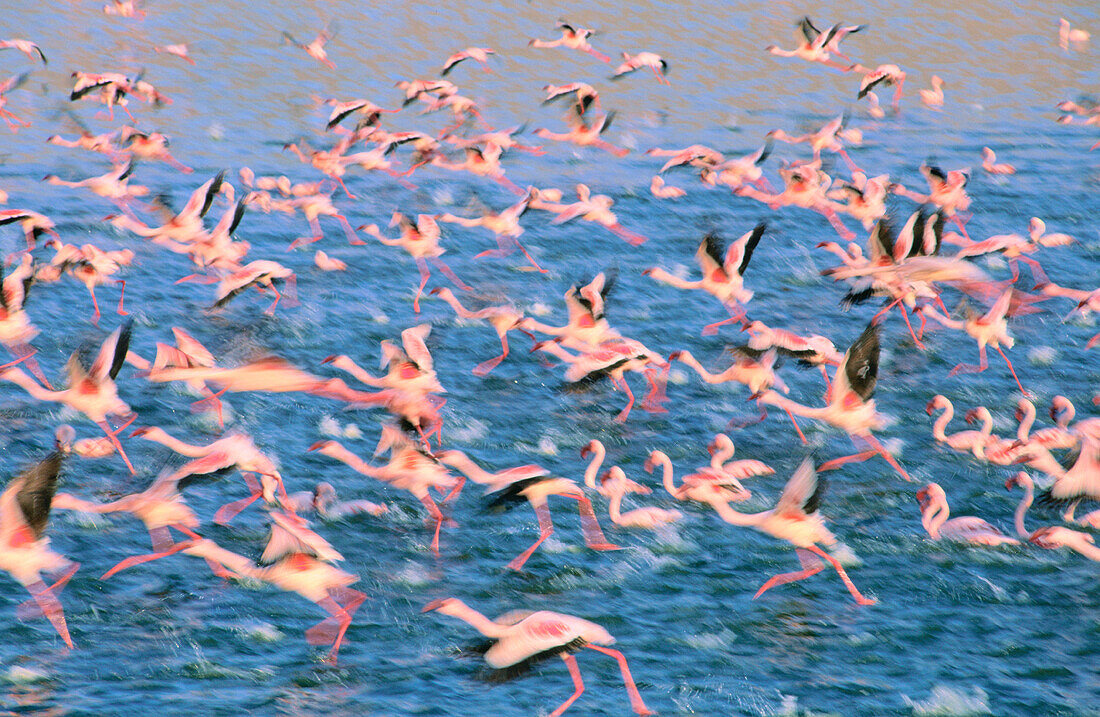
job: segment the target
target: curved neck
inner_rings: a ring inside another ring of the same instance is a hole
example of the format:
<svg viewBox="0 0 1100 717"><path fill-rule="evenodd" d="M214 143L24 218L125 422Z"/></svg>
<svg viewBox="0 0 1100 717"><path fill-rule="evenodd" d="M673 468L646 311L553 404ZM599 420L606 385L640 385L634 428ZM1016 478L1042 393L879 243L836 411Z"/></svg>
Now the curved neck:
<svg viewBox="0 0 1100 717"><path fill-rule="evenodd" d="M1015 514L1015 527L1018 535L1026 539L1030 537L1025 525L1025 517L1027 512L1033 501L1033 483L1029 480L1021 484L1025 491L1024 495L1016 509Z"/></svg>
<svg viewBox="0 0 1100 717"><path fill-rule="evenodd" d="M656 464L662 466L662 480L663 486L670 495L677 497L678 492L674 482L673 468L670 460L667 455L659 451L654 451L651 455L651 460Z"/></svg>
<svg viewBox="0 0 1100 717"><path fill-rule="evenodd" d="M936 420L933 429L933 437L937 440L943 442L947 442L947 437L945 432L947 426L953 418L954 409L952 404L948 401L943 407L943 412Z"/></svg>
<svg viewBox="0 0 1100 717"><path fill-rule="evenodd" d="M947 520L949 516L949 507L945 499L941 498L937 498L922 514L922 524L932 539L938 540L940 537L940 528Z"/></svg>
<svg viewBox="0 0 1100 717"><path fill-rule="evenodd" d="M625 493L618 485L612 490L609 508L609 515L612 521L617 524L621 522L621 503Z"/></svg>
<svg viewBox="0 0 1100 717"><path fill-rule="evenodd" d="M1073 404L1067 400L1062 406L1062 410L1057 414L1056 423L1061 429L1066 429L1075 416L1075 408Z"/></svg>
<svg viewBox="0 0 1100 717"><path fill-rule="evenodd" d="M439 291L438 296L451 306L455 311L458 316L465 318L471 318L471 312L464 307L450 290Z"/></svg>
<svg viewBox="0 0 1100 717"><path fill-rule="evenodd" d="M1024 414L1019 424L1017 435L1018 440L1023 443L1027 443L1029 438L1029 433L1036 417L1036 410L1033 403L1029 401L1025 401Z"/></svg>
<svg viewBox="0 0 1100 717"><path fill-rule="evenodd" d="M584 480L586 487L593 489L597 488L596 481L596 477L600 467L601 467L605 457L605 447L600 441L594 441L594 455L586 469L584 475Z"/></svg>
<svg viewBox="0 0 1100 717"><path fill-rule="evenodd" d="M741 513L735 510L726 502L717 501L710 504L716 511L723 520L733 525L754 527L760 525L768 516L772 514L772 510L751 514Z"/></svg>
<svg viewBox="0 0 1100 717"><path fill-rule="evenodd" d="M717 472L723 472L723 466L735 453L735 446L730 442L719 449L711 456L710 467Z"/></svg>

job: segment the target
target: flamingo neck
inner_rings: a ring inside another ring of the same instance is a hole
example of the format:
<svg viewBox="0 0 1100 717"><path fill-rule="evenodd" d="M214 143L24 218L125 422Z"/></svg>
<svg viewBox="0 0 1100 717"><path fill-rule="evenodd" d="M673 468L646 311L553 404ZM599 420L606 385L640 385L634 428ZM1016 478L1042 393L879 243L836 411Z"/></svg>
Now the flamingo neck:
<svg viewBox="0 0 1100 717"><path fill-rule="evenodd" d="M609 515L612 521L618 525L621 521L621 503L625 493L621 490L614 490L611 496L609 507Z"/></svg>
<svg viewBox="0 0 1100 717"><path fill-rule="evenodd" d="M1057 415L1056 425L1065 430L1075 417L1075 408L1073 404L1067 401Z"/></svg>
<svg viewBox="0 0 1100 717"><path fill-rule="evenodd" d="M208 454L210 451L209 447L205 447L197 446L183 442L170 435L161 429L157 428L144 435L144 438L160 443L175 452L188 457L202 457Z"/></svg>
<svg viewBox="0 0 1100 717"><path fill-rule="evenodd" d="M51 391L40 385L32 378L27 374L18 368L8 368L0 376L4 380L10 381L23 388L33 397L39 400L55 402L62 401L65 391Z"/></svg>
<svg viewBox="0 0 1100 717"><path fill-rule="evenodd" d="M666 454L658 452L658 455L653 459L662 466L662 483L667 492L674 497L678 497L678 490L674 483L674 479L673 468L670 460Z"/></svg>
<svg viewBox="0 0 1100 717"><path fill-rule="evenodd" d="M601 443L597 443L594 449L594 455L586 469L584 475L584 480L586 487L593 489L597 489L596 481L596 477L600 467L601 467L605 457L605 448Z"/></svg>
<svg viewBox="0 0 1100 717"><path fill-rule="evenodd" d="M940 498L933 502L922 516L922 524L925 528L932 539L936 540L940 540L940 530L942 526L947 520L950 514L949 507L945 499Z"/></svg>
<svg viewBox="0 0 1100 717"><path fill-rule="evenodd" d="M1023 484L1024 491L1024 495L1017 507L1015 513L1015 527L1018 535L1026 539L1031 537L1025 527L1025 517L1027 512L1033 501L1033 484L1029 481Z"/></svg>
<svg viewBox="0 0 1100 717"><path fill-rule="evenodd" d="M943 408L943 412L936 420L933 429L933 437L937 440L943 442L947 442L946 428L952 419L954 412L953 405L948 401Z"/></svg>
<svg viewBox="0 0 1100 717"><path fill-rule="evenodd" d="M490 484L494 482L497 476L486 471L479 466L471 459L463 453L459 451L449 451L440 457L441 461L450 465L457 469L467 477L477 483L486 484Z"/></svg>
<svg viewBox="0 0 1100 717"><path fill-rule="evenodd" d="M1024 415L1019 424L1017 435L1018 440L1022 443L1027 443L1029 439L1029 433L1036 417L1036 410L1034 406L1031 402L1027 402L1026 406L1024 409Z"/></svg>
<svg viewBox="0 0 1100 717"><path fill-rule="evenodd" d="M711 504L722 519L728 523L740 526L758 527L772 514L771 510L750 514L742 513L735 510L727 502L716 501Z"/></svg>
<svg viewBox="0 0 1100 717"><path fill-rule="evenodd" d="M482 614L459 601L455 600L440 610L446 614L456 617L466 622L487 637L499 639L507 635L510 627L500 625Z"/></svg>
<svg viewBox="0 0 1100 717"><path fill-rule="evenodd" d="M710 467L717 472L723 472L725 463L731 459L735 453L735 446L731 443L718 450L711 456Z"/></svg>

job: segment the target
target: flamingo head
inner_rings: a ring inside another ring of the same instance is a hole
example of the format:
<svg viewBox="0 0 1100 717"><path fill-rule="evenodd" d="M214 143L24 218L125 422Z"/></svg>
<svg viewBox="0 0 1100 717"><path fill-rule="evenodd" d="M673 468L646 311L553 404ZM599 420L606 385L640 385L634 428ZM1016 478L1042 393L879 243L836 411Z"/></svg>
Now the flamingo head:
<svg viewBox="0 0 1100 717"><path fill-rule="evenodd" d="M929 416L936 410L946 407L945 403L946 399L943 395L936 395L926 406L926 412Z"/></svg>
<svg viewBox="0 0 1100 717"><path fill-rule="evenodd" d="M1015 487L1026 487L1033 484L1032 480L1026 472L1021 471L1014 476L1006 480L1005 485L1006 490L1010 490Z"/></svg>
<svg viewBox="0 0 1100 717"><path fill-rule="evenodd" d="M583 459L597 450L597 441L593 440L582 447L580 451L580 455Z"/></svg>
<svg viewBox="0 0 1100 717"><path fill-rule="evenodd" d="M148 426L140 427L134 430L130 435L130 437L139 437L144 436L154 431L156 427Z"/></svg>
<svg viewBox="0 0 1100 717"><path fill-rule="evenodd" d="M318 450L323 451L332 447L333 446L337 445L335 441L328 440L324 441L320 441L313 444L307 449L307 452L318 451Z"/></svg>
<svg viewBox="0 0 1100 717"><path fill-rule="evenodd" d="M444 598L431 601L422 608L421 612L438 611L448 614L449 610L462 604L457 598Z"/></svg>
<svg viewBox="0 0 1100 717"><path fill-rule="evenodd" d="M70 452L76 435L75 429L71 426L67 424L62 424L56 429L55 436L55 444L59 452L66 454Z"/></svg>

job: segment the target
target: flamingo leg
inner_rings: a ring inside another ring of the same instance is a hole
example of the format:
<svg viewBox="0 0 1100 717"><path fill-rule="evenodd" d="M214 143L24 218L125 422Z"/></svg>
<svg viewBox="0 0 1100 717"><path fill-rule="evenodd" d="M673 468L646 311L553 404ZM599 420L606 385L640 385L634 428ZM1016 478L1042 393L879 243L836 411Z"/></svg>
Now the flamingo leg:
<svg viewBox="0 0 1100 717"><path fill-rule="evenodd" d="M507 340L506 333L498 331L502 347L502 355L482 362L473 369L472 373L477 376L485 376L505 359L509 353L509 348Z"/></svg>
<svg viewBox="0 0 1100 717"><path fill-rule="evenodd" d="M550 536L554 530L548 506L544 503L542 504L533 506L537 516L540 529L540 537L530 547L508 563L507 567L516 571L520 570L525 563L542 542Z"/></svg>
<svg viewBox="0 0 1100 717"><path fill-rule="evenodd" d="M645 370L643 374L650 388L642 403L642 408L648 412L667 413L667 410L661 404L669 400L663 386L667 383L667 374L670 370L670 365L666 365L664 373L660 378L655 378L657 372L652 367Z"/></svg>
<svg viewBox="0 0 1100 717"><path fill-rule="evenodd" d="M959 373L979 373L985 371L987 366L986 344L979 344L979 352L980 364L977 366L961 363L956 366L948 373L948 378Z"/></svg>
<svg viewBox="0 0 1100 717"><path fill-rule="evenodd" d="M445 262L435 257L431 258L431 260L434 265L453 283L461 289L465 291L471 291L472 287L461 280L456 275Z"/></svg>
<svg viewBox="0 0 1100 717"><path fill-rule="evenodd" d="M580 496L569 496L577 500L583 535L587 547L596 550L617 550L621 547L607 541L599 525L590 500L582 495Z"/></svg>
<svg viewBox="0 0 1100 717"><path fill-rule="evenodd" d="M45 585L43 581L39 580L26 586L39 609L50 622L69 648L73 649L73 645L64 616L62 605L51 589Z"/></svg>
<svg viewBox="0 0 1100 717"><path fill-rule="evenodd" d="M629 696L633 711L639 715L651 715L656 713L649 710L644 703L633 679L625 657L620 651L595 645L588 644L586 647L611 656L619 663L621 673Z"/></svg>
<svg viewBox="0 0 1100 717"><path fill-rule="evenodd" d="M628 402L625 408L615 417L614 421L621 423L625 422L633 406L635 399L627 381L621 376L617 377L612 376L612 384L618 386L621 382L621 386L628 396Z"/></svg>
<svg viewBox="0 0 1100 717"><path fill-rule="evenodd" d="M881 456L907 481L911 482L913 480L894 458L873 435L867 434L864 438L873 448Z"/></svg>
<svg viewBox="0 0 1100 717"><path fill-rule="evenodd" d="M803 567L803 570L775 575L763 584L754 595L752 599L756 599L765 592L775 586L803 580L816 574L824 569L824 563L812 556L806 554L804 549L796 548L796 552Z"/></svg>
<svg viewBox="0 0 1100 717"><path fill-rule="evenodd" d="M348 198L353 199L357 199L357 196L350 193L350 192L344 183L341 177L333 175L329 175L344 191Z"/></svg>
<svg viewBox="0 0 1100 717"><path fill-rule="evenodd" d="M227 389L223 389L216 393L212 392L204 386L204 388L210 395L205 398L191 403L192 411L196 411L199 405L208 402L212 402L217 415L220 428L224 428L222 409L222 404L219 397L225 393Z"/></svg>
<svg viewBox="0 0 1100 717"><path fill-rule="evenodd" d="M93 302L94 312L92 320L92 324L98 325L101 315L97 300L94 292L94 288L89 284L87 287Z"/></svg>
<svg viewBox="0 0 1100 717"><path fill-rule="evenodd" d="M871 323L877 324L880 319L880 317L887 313L891 309L902 301L898 298L889 303L872 317Z"/></svg>
<svg viewBox="0 0 1100 717"><path fill-rule="evenodd" d="M513 241L534 268L541 273L547 273L547 270L541 267L518 240L513 237Z"/></svg>
<svg viewBox="0 0 1100 717"><path fill-rule="evenodd" d="M1019 256L1019 260L1028 264L1032 268L1033 277L1036 281L1036 285L1039 286L1050 283L1049 279L1047 275L1040 265L1038 261L1029 257Z"/></svg>
<svg viewBox="0 0 1100 717"><path fill-rule="evenodd" d="M925 345L920 340L914 331L909 319L907 310L905 306L904 302L900 302L898 306L902 314L906 324L914 341L916 346L921 349L926 349ZM922 314L922 336L923 334L923 324L924 318Z"/></svg>
<svg viewBox="0 0 1100 717"><path fill-rule="evenodd" d="M194 541L184 541L173 545L166 550L149 554L133 556L127 558L121 561L101 576L99 580L106 580L116 573L122 570L133 566L139 564L156 560L186 549L193 546Z"/></svg>
<svg viewBox="0 0 1100 717"><path fill-rule="evenodd" d="M741 316L731 317L727 319L713 323L705 325L701 333L706 336L713 335L718 332L718 327L728 324L740 321L743 317L745 313L742 313Z"/></svg>
<svg viewBox="0 0 1100 717"><path fill-rule="evenodd" d="M800 428L794 416L788 408L784 407L783 409L788 416L792 423L803 444L807 446L808 442Z"/></svg>
<svg viewBox="0 0 1100 717"><path fill-rule="evenodd" d="M136 471L132 465L120 442L117 437L117 433L120 432L130 425L136 417L135 412L127 422L116 430L112 430L109 424L105 421L101 421L97 422L124 461L132 475L136 475Z"/></svg>
<svg viewBox="0 0 1100 717"><path fill-rule="evenodd" d="M435 525L433 539L431 545L431 549L436 556L440 556L439 547L439 542L440 532L444 517L440 510L429 494L425 492L420 498L421 501L429 512L431 519L435 520Z"/></svg>
<svg viewBox="0 0 1100 717"><path fill-rule="evenodd" d="M824 551L816 545L810 545L809 550L815 553L829 562L834 568L857 603L861 605L872 605L877 603L877 599L864 597L854 585L840 564L835 558Z"/></svg>
<svg viewBox="0 0 1100 717"><path fill-rule="evenodd" d="M448 503L457 498L465 484L467 476L459 474L455 487L452 489L442 501L444 504Z"/></svg>
<svg viewBox="0 0 1100 717"><path fill-rule="evenodd" d="M250 494L244 498L223 505L213 516L213 521L219 525L226 525L230 521L245 508L259 498L262 494L261 486L249 473L245 473L244 478L250 490Z"/></svg>
<svg viewBox="0 0 1100 717"><path fill-rule="evenodd" d="M116 280L116 282L121 285L120 298L119 303L117 309L118 314L123 316L130 315L123 308L124 297L125 289L125 280L120 279Z"/></svg>
<svg viewBox="0 0 1100 717"><path fill-rule="evenodd" d="M633 246L637 246L647 241L646 237L637 233L625 229L621 224L615 223L606 227L629 244Z"/></svg>
<svg viewBox="0 0 1100 717"><path fill-rule="evenodd" d="M870 450L859 453L831 460L819 466L817 470L821 472L832 470L848 463L865 461L879 453L877 450Z"/></svg>
<svg viewBox="0 0 1100 717"><path fill-rule="evenodd" d="M1009 368L1022 394L1027 397L1032 397L1034 395L1024 389L1009 359L999 345L994 347L1001 354Z"/></svg>
<svg viewBox="0 0 1100 717"><path fill-rule="evenodd" d="M567 653L562 653L562 658L565 662L568 668L574 684L575 690L572 695L549 715L549 717L560 717L584 691L584 683L575 657Z"/></svg>

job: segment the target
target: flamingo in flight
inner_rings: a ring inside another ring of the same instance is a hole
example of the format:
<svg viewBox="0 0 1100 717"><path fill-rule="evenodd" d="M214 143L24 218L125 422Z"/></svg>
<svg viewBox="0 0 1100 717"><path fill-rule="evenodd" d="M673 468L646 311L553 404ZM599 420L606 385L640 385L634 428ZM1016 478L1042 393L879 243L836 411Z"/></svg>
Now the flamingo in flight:
<svg viewBox="0 0 1100 717"><path fill-rule="evenodd" d="M618 550L619 546L609 543L603 534L589 499L575 482L569 479L554 477L538 466L527 466L491 476L486 495L491 498L488 508L492 510L505 510L522 501L527 501L535 511L538 520L540 532L539 538L528 548L507 564L507 568L519 571L541 543L553 534L554 528L548 505L548 497L553 496L567 497L577 501L581 520L582 532L586 545L593 550ZM487 477L472 471L468 474L474 480L481 482Z"/></svg>
<svg viewBox="0 0 1100 717"><path fill-rule="evenodd" d="M611 79L615 80L644 67L650 69L660 84L671 85L670 81L665 76L669 70L669 63L659 55L648 51L642 51L632 56L626 52L622 52L623 61L616 69Z"/></svg>
<svg viewBox="0 0 1100 717"><path fill-rule="evenodd" d="M610 62L610 57L594 49L587 39L597 33L592 29L576 27L564 21L560 21L555 25L562 30L562 37L551 41L545 41L538 39L532 39L527 45L531 47L544 48L564 47L584 52L606 63Z"/></svg>
<svg viewBox="0 0 1100 717"><path fill-rule="evenodd" d="M873 395L877 380L880 346L878 325L872 322L849 348L835 373L833 382L827 394L827 405L821 408L809 407L790 400L770 389L764 392L759 398L762 403L779 406L791 414L813 418L827 423L848 433L852 438L870 444L871 450L825 462L818 469L822 471L829 470L849 462L865 460L879 454L907 481L913 480L871 432L883 428L884 418L876 411Z"/></svg>
<svg viewBox="0 0 1100 717"><path fill-rule="evenodd" d="M948 520L950 512L945 493L940 485L934 482L927 485L917 493L916 497L921 509L921 522L931 538L936 541L944 538L977 545L995 546L1007 544L1019 544L1019 541L1008 536L985 520L971 516L958 517Z"/></svg>
<svg viewBox="0 0 1100 717"><path fill-rule="evenodd" d="M122 325L109 335L100 348L90 368L86 370L81 363L78 352L74 352L67 364L69 379L69 388L58 391L48 389L38 383L30 376L17 367L0 368L0 379L17 384L38 400L62 403L84 414L100 427L117 450L132 474L137 474L117 437L118 433L131 424L137 415L118 395L114 381L122 367L127 356L132 324L128 318ZM124 418L124 424L114 430L107 421L107 416L120 416Z"/></svg>
<svg viewBox="0 0 1100 717"><path fill-rule="evenodd" d="M0 498L0 569L8 573L31 593L35 606L50 622L69 648L73 647L61 604L57 596L79 567L78 563L72 562L51 550L45 532L59 472L69 446L58 439L55 451L42 460L10 479ZM62 576L54 584L47 586L40 574L62 572ZM35 607L21 605L18 610L25 613L34 613Z"/></svg>
<svg viewBox="0 0 1100 717"><path fill-rule="evenodd" d="M533 664L559 654L566 663L573 681L575 690L571 696L551 713L549 717L560 717L586 689L576 660L572 653L583 648L592 649L615 658L619 665L633 711L640 716L655 714L646 707L632 677L625 657L621 652L602 646L612 644L616 641L605 629L594 623L574 616L548 611L512 611L492 621L456 598L446 598L428 603L421 612L437 611L463 620L493 641L484 651L484 659L491 669L508 672L501 675L505 678L521 674Z"/></svg>
<svg viewBox="0 0 1100 717"><path fill-rule="evenodd" d="M445 62L441 72L441 76L446 76L458 64L468 59L471 59L479 63L485 72L493 72L488 64L488 56L496 53L491 48L469 47L468 48L450 55Z"/></svg>
<svg viewBox="0 0 1100 717"><path fill-rule="evenodd" d="M460 318L487 321L496 332L501 343L502 355L480 362L472 371L475 376L485 376L503 361L509 354L507 332L514 329L523 332L533 340L537 340L533 334L521 325L524 316L522 311L506 306L490 306L476 311L472 311L464 307L451 290L445 287L436 287L429 294L438 296L452 307Z"/></svg>
<svg viewBox="0 0 1100 717"><path fill-rule="evenodd" d="M701 279L692 281L682 279L659 267L643 270L643 275L678 288L691 290L700 289L709 293L719 300L731 315L728 319L707 325L703 330L703 335L714 335L721 325L742 320L745 315L744 305L752 298L753 292L744 288L743 277L755 249L767 228L766 222L761 222L752 230L747 232L723 249L721 240L713 231L704 237L697 250L695 256L703 275Z"/></svg>
<svg viewBox="0 0 1100 717"><path fill-rule="evenodd" d="M330 69L335 69L335 65L328 57L324 47L327 42L332 39L333 35L326 30L322 30L310 43L301 43L284 30L281 34L283 42L293 44L306 52L311 57L317 60Z"/></svg>
<svg viewBox="0 0 1100 717"><path fill-rule="evenodd" d="M803 570L775 575L763 584L752 598L755 599L772 587L805 579L823 570L825 566L818 557L826 560L833 566L858 605L874 605L877 600L863 596L850 579L837 559L823 550L818 543L830 548L838 543L835 536L826 528L822 517L818 511L826 485L825 481L819 481L811 459L807 457L793 473L774 508L753 514L744 514L735 510L727 503L719 503L714 506L720 517L734 525L751 527L779 539L788 541L794 546Z"/></svg>
<svg viewBox="0 0 1100 717"><path fill-rule="evenodd" d="M847 72L851 67L832 60L830 55L835 54L841 57L847 57L838 51L838 43L845 35L860 31L863 26L843 26L835 24L822 31L817 29L808 17L802 17L797 26L801 36L800 44L793 50L784 50L772 44L764 49L771 54L782 57L795 57L810 62L816 62Z"/></svg>

